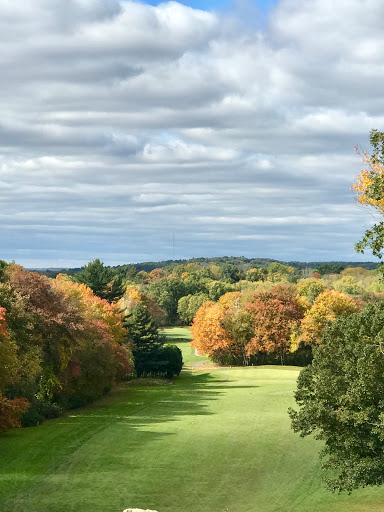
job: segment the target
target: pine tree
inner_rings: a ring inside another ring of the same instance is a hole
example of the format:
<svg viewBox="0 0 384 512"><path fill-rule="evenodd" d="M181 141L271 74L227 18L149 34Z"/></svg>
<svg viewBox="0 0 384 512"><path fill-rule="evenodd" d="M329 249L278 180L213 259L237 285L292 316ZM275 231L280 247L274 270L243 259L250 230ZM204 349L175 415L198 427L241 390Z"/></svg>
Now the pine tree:
<svg viewBox="0 0 384 512"><path fill-rule="evenodd" d="M129 331L128 337L133 342L133 353L135 361L135 369L138 377L150 373L156 373L158 370L157 365L159 352L164 343L164 340L158 331L157 325L152 318L146 306L140 303L138 303L127 317L125 324Z"/></svg>
<svg viewBox="0 0 384 512"><path fill-rule="evenodd" d="M97 259L85 265L84 269L76 274L75 278L77 282L86 284L98 296L103 299L105 299L109 302L114 302L120 299L124 292L121 277L116 274L111 268L107 267L98 259Z"/></svg>

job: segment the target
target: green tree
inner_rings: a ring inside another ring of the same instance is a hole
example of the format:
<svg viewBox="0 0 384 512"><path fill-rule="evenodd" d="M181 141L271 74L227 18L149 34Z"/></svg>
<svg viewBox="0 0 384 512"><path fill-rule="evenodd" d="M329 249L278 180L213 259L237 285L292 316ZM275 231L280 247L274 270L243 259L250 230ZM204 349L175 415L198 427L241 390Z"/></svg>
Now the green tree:
<svg viewBox="0 0 384 512"><path fill-rule="evenodd" d="M155 281L148 286L148 293L153 296L159 306L167 312L168 316L168 322L171 324L177 321L178 317L177 311L179 299L187 294L184 282L174 278L167 278Z"/></svg>
<svg viewBox="0 0 384 512"><path fill-rule="evenodd" d="M294 267L287 266L282 264L278 262L274 262L269 264L267 268L268 276L268 280L272 282L286 282L284 281L292 282L296 282L299 275Z"/></svg>
<svg viewBox="0 0 384 512"><path fill-rule="evenodd" d="M175 375L179 375L183 364L181 351L177 347L164 345L165 338L159 334L157 326L146 306L139 302L131 311L126 320L126 327L129 329L128 336L129 341L133 346L132 350L135 363L135 370L138 377L149 375L159 375L166 378L171 378Z"/></svg>
<svg viewBox="0 0 384 512"><path fill-rule="evenodd" d="M181 371L183 365L182 352L177 346L173 345L164 345L158 349L158 360L157 364L158 372L168 379L172 378L175 375L179 375Z"/></svg>
<svg viewBox="0 0 384 512"><path fill-rule="evenodd" d="M344 269L344 267L336 263L326 263L318 265L313 272L316 273L316 272L322 275L333 274L337 274L341 273Z"/></svg>
<svg viewBox="0 0 384 512"><path fill-rule="evenodd" d="M208 291L209 299L216 302L220 299L220 297L227 293L235 290L235 286L229 283L227 283L220 281L213 280L209 282L208 281L206 286Z"/></svg>
<svg viewBox="0 0 384 512"><path fill-rule="evenodd" d="M229 263L226 263L221 266L221 273L223 281L227 282L228 283L234 283L240 280L240 272L237 266Z"/></svg>
<svg viewBox="0 0 384 512"><path fill-rule="evenodd" d="M384 398L384 356L380 349L384 339L384 303L367 305L362 312L340 317L327 327L321 345L314 349L313 364L305 368L300 374L295 399L300 409L289 411L293 429L303 437L313 433L316 439L325 441L325 447L322 452L322 467L327 473L327 486L332 490L344 490L351 491L360 486L384 484Z"/></svg>
<svg viewBox="0 0 384 512"><path fill-rule="evenodd" d="M178 303L178 313L180 318L184 323L189 324L193 321L197 311L203 303L210 300L208 295L203 293L193 295L188 295L181 298Z"/></svg>
<svg viewBox="0 0 384 512"><path fill-rule="evenodd" d="M110 302L114 302L118 300L123 296L124 292L122 284L122 278L114 272L111 268L105 267L103 263L98 259L95 260L85 265L84 269L75 275L75 280L79 283L86 284L97 296Z"/></svg>
<svg viewBox="0 0 384 512"><path fill-rule="evenodd" d="M137 274L137 270L135 266L133 265L126 265L124 274L126 275L124 276L127 281L133 281L135 277Z"/></svg>
<svg viewBox="0 0 384 512"><path fill-rule="evenodd" d="M157 373L158 367L158 352L164 343L164 338L159 334L157 326L151 316L146 306L138 302L126 319L125 325L128 329L128 336L133 345L132 353L133 352L136 373L138 377L151 373Z"/></svg>
<svg viewBox="0 0 384 512"><path fill-rule="evenodd" d="M246 272L246 280L253 282L261 281L265 281L268 273L266 268L260 267L256 267L252 268Z"/></svg>
<svg viewBox="0 0 384 512"><path fill-rule="evenodd" d="M299 295L305 297L307 300L309 305L312 305L313 303L319 295L321 293L325 290L325 285L324 281L314 278L307 278L307 279L300 280L297 287Z"/></svg>
<svg viewBox="0 0 384 512"><path fill-rule="evenodd" d="M336 290L346 293L350 295L355 295L362 294L364 290L363 282L357 282L356 276L348 275L343 275L339 280L334 281L333 285Z"/></svg>

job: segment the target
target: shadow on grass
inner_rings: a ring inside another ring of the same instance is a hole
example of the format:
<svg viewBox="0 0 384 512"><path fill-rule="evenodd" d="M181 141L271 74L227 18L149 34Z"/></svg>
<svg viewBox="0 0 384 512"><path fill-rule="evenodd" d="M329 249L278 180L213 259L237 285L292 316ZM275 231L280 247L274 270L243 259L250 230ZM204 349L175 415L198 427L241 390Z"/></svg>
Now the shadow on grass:
<svg viewBox="0 0 384 512"><path fill-rule="evenodd" d="M137 468L138 460L143 464L150 464L154 453L162 453L172 448L172 436L176 435L178 427L176 422L183 418L182 429L194 429L194 417L214 415L210 404L229 389L257 387L236 385L236 380L227 379L207 373L197 374L184 373L171 384L149 379L124 383L122 387L99 401L85 408L70 412L64 417L48 421L39 427L10 431L0 438L0 451L2 458L0 469L0 510L5 510L1 505L7 503L11 511L14 497L27 500L31 491L36 488L37 495L54 474L56 479L70 482L76 474L116 474ZM161 460L156 460L156 468L161 467ZM52 488L49 492L57 492Z"/></svg>
<svg viewBox="0 0 384 512"><path fill-rule="evenodd" d="M88 423L91 431L97 432L114 424L120 424L141 429L147 425L176 421L178 417L187 415L191 416L212 415L207 402L218 399L223 390L222 384L227 384L229 380L215 379L209 373L199 375L185 374L175 380L175 384L171 384L153 379L143 379L133 380L122 385L121 389L86 407L68 413L64 416L55 420L47 421L43 426L16 432L18 435L48 427L52 430L56 427L67 425L75 430L79 424ZM5 437L11 437L15 431L9 431Z"/></svg>
<svg viewBox="0 0 384 512"><path fill-rule="evenodd" d="M229 379L220 379L213 377L210 373L199 374L185 374L177 380L174 385L160 385L156 382L151 385L151 379L144 379L144 382L132 381L103 404L95 405L87 410L82 410L69 415L72 421L83 421L114 422L134 428L143 428L147 425L176 421L181 416L197 416L213 414L209 408L209 402L218 399L222 393L229 389L242 389L259 387L251 385L231 385Z"/></svg>
<svg viewBox="0 0 384 512"><path fill-rule="evenodd" d="M89 406L75 411L71 411L61 418L50 420L38 427L10 430L5 435L0 437L0 453L2 453L2 463L0 467L0 504L2 491L9 487L14 492L20 488L25 488L57 470L66 472L74 460L79 449L86 447L86 453L94 444L100 460L110 460L113 469L117 460L125 460L126 455L148 444L174 435L173 429L168 426L163 429L162 424L176 421L183 416L193 417L212 414L209 405L210 401L217 400L221 393L220 386L227 381L218 380L207 373L194 376L186 374L176 379L174 384L168 385L147 379L145 383L134 381L124 383L121 388ZM98 464L96 471L102 470L103 466Z"/></svg>
<svg viewBox="0 0 384 512"><path fill-rule="evenodd" d="M148 379L137 381L133 380L127 383L124 388L109 397L101 405L96 404L90 409L73 413L71 417L75 419L106 418L113 420L123 420L133 426L138 425L142 426L148 423L158 423L176 420L179 415L207 415L212 414L208 409L208 401L216 400L222 391L220 384L227 383L228 381L215 379L208 373L199 375L185 374L175 380L174 384L169 385Z"/></svg>

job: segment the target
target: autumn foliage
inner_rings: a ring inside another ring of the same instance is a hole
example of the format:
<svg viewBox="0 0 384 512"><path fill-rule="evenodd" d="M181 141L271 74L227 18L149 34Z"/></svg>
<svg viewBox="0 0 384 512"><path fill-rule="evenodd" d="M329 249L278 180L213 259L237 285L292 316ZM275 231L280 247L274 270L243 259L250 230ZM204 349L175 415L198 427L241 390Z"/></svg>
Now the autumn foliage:
<svg viewBox="0 0 384 512"><path fill-rule="evenodd" d="M206 301L198 310L191 328L192 338L192 347L202 354L207 354L212 356L216 356L226 351L233 342L231 335L223 328L222 324L225 314L225 308L220 304Z"/></svg>
<svg viewBox="0 0 384 512"><path fill-rule="evenodd" d="M356 312L358 308L356 302L350 297L339 291L327 289L320 293L302 321L300 327L300 333L296 340L296 343L302 342L309 345L313 345L320 344L326 326L329 321L333 321L338 317L344 314L351 314Z"/></svg>
<svg viewBox="0 0 384 512"><path fill-rule="evenodd" d="M15 426L37 424L46 417L54 417L60 410L86 403L100 396L118 380L133 369L132 348L127 343L127 333L119 306L97 296L84 284L74 282L65 275L59 275L54 281L34 272L28 272L19 266L11 264L6 267L0 282L0 432Z"/></svg>
<svg viewBox="0 0 384 512"><path fill-rule="evenodd" d="M360 174L356 176L354 183L352 184L352 188L356 193L356 197L358 204L375 207L381 214L384 214L384 195L380 189L378 188L383 186L384 180L384 166L379 159L371 156L365 151L361 156L361 160L365 167L361 170Z"/></svg>
<svg viewBox="0 0 384 512"><path fill-rule="evenodd" d="M2 307L0 307L0 336L5 336L6 334L6 329L7 325L5 317L6 310Z"/></svg>
<svg viewBox="0 0 384 512"><path fill-rule="evenodd" d="M6 317L6 309L0 306L0 356L2 356L0 364L0 434L10 428L20 427L20 417L28 408L30 404L23 398L9 399L2 395L1 393L4 392L7 380L11 381L16 370L14 364L16 357L14 348L9 340L9 336L6 329L7 325L5 315Z"/></svg>
<svg viewBox="0 0 384 512"><path fill-rule="evenodd" d="M294 287L287 285L278 285L269 291L257 293L252 301L247 304L245 308L251 315L254 321L254 335L247 347L248 354L253 354L259 351L278 354L283 362L284 354L289 350L290 338L293 327L297 327L304 314L304 309L298 298L296 290Z"/></svg>
<svg viewBox="0 0 384 512"><path fill-rule="evenodd" d="M16 398L12 400L8 399L4 396L0 396L0 434L11 428L18 428L21 426L20 419L23 414L27 411L30 406L29 402L23 398Z"/></svg>
<svg viewBox="0 0 384 512"><path fill-rule="evenodd" d="M384 213L384 133L375 129L370 132L370 142L374 151L370 156L367 151L361 155L364 167L353 183L352 188L356 193L357 203L365 206L372 207L382 216ZM371 228L367 229L361 241L354 245L357 252L363 253L367 247L371 250L373 255L382 259L383 255L384 239L384 223L382 220L374 224ZM383 265L381 261L380 266L383 274ZM360 154L359 148L355 148L356 152Z"/></svg>
<svg viewBox="0 0 384 512"><path fill-rule="evenodd" d="M259 290L252 293L229 292L222 296L217 302L207 301L197 310L192 326L192 347L222 362L226 361L235 364L249 365L251 361L258 364L262 361L271 361L270 357L277 359L283 364L287 361L299 361L294 364L308 364L311 357L311 347L320 344L327 323L345 314L351 314L361 309L364 305L358 297L353 298L345 293L332 289L326 288L326 280L310 278L301 280L298 285L285 283L274 286L269 289L262 284Z"/></svg>
<svg viewBox="0 0 384 512"><path fill-rule="evenodd" d="M241 302L241 295L238 291L225 294L216 304L210 301L204 303L197 312L192 327L192 346L200 352L216 357L225 354L242 354L244 364L248 364L246 356L254 355L260 352L272 353L284 359L284 355L289 349L292 328L297 327L304 314L304 308L297 294L295 287L288 285L277 285L269 291L263 291L255 293L251 300L243 306Z"/></svg>

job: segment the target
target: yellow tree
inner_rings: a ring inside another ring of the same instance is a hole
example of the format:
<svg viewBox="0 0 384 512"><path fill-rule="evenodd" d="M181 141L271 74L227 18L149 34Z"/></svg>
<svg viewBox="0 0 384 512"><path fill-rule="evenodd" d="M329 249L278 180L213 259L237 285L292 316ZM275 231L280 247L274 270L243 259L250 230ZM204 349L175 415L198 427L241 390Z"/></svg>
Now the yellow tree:
<svg viewBox="0 0 384 512"><path fill-rule="evenodd" d="M150 295L140 290L134 286L127 286L124 296L120 300L118 304L121 311L123 311L126 316L131 312L133 308L139 304L141 304L145 306L158 326L162 326L166 325L167 316L167 312L161 308L154 298Z"/></svg>
<svg viewBox="0 0 384 512"><path fill-rule="evenodd" d="M226 311L228 310L237 304L239 304L241 293L239 292L227 292L218 300L218 304Z"/></svg>
<svg viewBox="0 0 384 512"><path fill-rule="evenodd" d="M301 342L310 345L316 345L321 343L323 333L328 322L334 320L338 317L344 314L351 314L357 311L358 308L356 303L352 298L341 292L334 290L326 289L320 293L306 314L301 323L299 334L293 342L296 346Z"/></svg>
<svg viewBox="0 0 384 512"><path fill-rule="evenodd" d="M61 291L65 296L75 304L77 309L85 320L89 322L101 321L107 328L111 338L110 340L112 344L121 344L125 341L127 332L123 324L123 320L120 307L117 303L109 303L108 301L97 296L87 285L74 282L64 275L60 274L51 282L54 288Z"/></svg>
<svg viewBox="0 0 384 512"><path fill-rule="evenodd" d="M366 151L362 156L362 161L365 165L365 167L356 178L351 188L356 192L358 204L369 206L374 208L380 215L384 215L384 133L377 130L372 130L370 134L370 141L373 148L373 152L370 156ZM354 246L357 252L364 253L365 248L370 248L374 256L382 258L382 251L384 244L384 222L382 221L373 225L373 227L365 232L362 240Z"/></svg>
<svg viewBox="0 0 384 512"><path fill-rule="evenodd" d="M143 303L143 294L136 287L132 286L127 286L125 292L123 296L119 302L120 309L128 312L139 303Z"/></svg>

